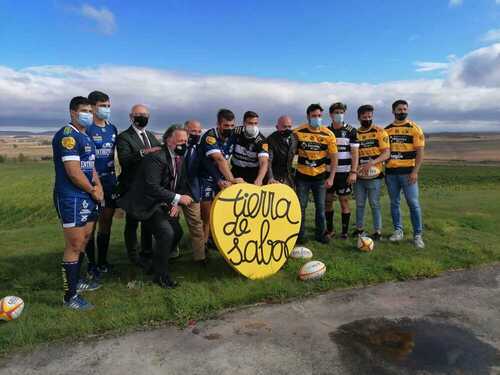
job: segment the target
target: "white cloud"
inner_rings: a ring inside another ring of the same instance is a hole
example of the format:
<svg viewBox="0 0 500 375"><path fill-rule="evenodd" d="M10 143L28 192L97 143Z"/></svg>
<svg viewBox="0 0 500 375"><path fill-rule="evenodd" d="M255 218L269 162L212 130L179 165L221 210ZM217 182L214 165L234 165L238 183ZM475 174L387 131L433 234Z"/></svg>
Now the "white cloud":
<svg viewBox="0 0 500 375"><path fill-rule="evenodd" d="M420 72L443 71L444 71L448 70L449 64L450 63L430 62L416 62L413 64L417 66L416 72Z"/></svg>
<svg viewBox="0 0 500 375"><path fill-rule="evenodd" d="M215 122L215 113L219 108L226 107L236 111L239 123L244 110L254 110L261 114L262 125L272 126L278 116L286 113L292 115L296 123L303 121L305 108L309 103L320 102L326 107L332 102L341 101L348 103L348 120L355 122L355 110L360 104L371 103L376 107L376 122L386 125L391 119L390 106L393 101L400 98L409 100L413 118L423 125L424 130L500 130L499 120L500 86L500 44L493 45L473 51L462 58L449 57L448 75L442 79L429 79L394 81L376 84L339 82L308 83L296 81L237 76L211 75L192 75L157 69L129 66L103 66L87 68L79 68L68 66L38 66L25 69L15 69L0 65L0 127L11 126L62 126L68 117L68 103L71 97L78 95L86 95L93 90L102 90L112 97L112 120L122 129L128 125L127 115L131 106L136 103L144 103L150 107L152 113L151 126L158 130L164 130L168 124L192 118L200 118L206 127L211 127Z"/></svg>
<svg viewBox="0 0 500 375"><path fill-rule="evenodd" d="M95 22L97 27L98 31L106 35L110 35L114 33L116 29L116 23L114 14L109 10L107 8L103 7L99 9L88 4L83 4L79 10L80 14L85 17Z"/></svg>
<svg viewBox="0 0 500 375"><path fill-rule="evenodd" d="M463 0L449 0L449 6L452 7L461 6L463 4Z"/></svg>
<svg viewBox="0 0 500 375"><path fill-rule="evenodd" d="M492 42L496 42L500 41L500 29L491 29L483 35L481 39L483 42L487 42L491 43ZM500 5L500 0L498 0L499 2Z"/></svg>

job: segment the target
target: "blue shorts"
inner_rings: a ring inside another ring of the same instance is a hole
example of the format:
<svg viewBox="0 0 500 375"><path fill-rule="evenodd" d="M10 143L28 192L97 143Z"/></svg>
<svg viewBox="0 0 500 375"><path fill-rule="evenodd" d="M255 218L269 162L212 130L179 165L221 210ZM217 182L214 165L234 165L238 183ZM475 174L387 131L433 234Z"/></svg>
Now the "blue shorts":
<svg viewBox="0 0 500 375"><path fill-rule="evenodd" d="M200 189L200 197L201 201L212 201L220 190L217 184L217 183L214 182L213 178L201 178L199 179Z"/></svg>
<svg viewBox="0 0 500 375"><path fill-rule="evenodd" d="M81 227L86 225L89 222L95 222L98 217L98 205L90 198L77 197L67 196L54 192L54 203L57 214L62 224L63 228Z"/></svg>

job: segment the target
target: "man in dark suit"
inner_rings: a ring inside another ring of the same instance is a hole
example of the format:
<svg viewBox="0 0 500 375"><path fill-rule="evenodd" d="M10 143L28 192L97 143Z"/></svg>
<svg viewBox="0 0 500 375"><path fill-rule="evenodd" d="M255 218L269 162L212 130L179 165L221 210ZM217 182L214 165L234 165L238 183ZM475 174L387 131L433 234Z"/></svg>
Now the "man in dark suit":
<svg viewBox="0 0 500 375"><path fill-rule="evenodd" d="M144 157L151 153L157 152L161 149L160 144L154 134L146 130L150 114L148 108L143 105L134 105L129 116L132 125L118 136L116 145L117 149L117 153L121 168L121 173L118 178L118 186L117 191L119 196L123 196L129 191L135 176ZM150 230L146 226L141 224L141 251L139 259L137 256L137 230L139 221L127 215L124 232L124 236L127 253L130 260L135 264L142 265L146 264L152 253L152 235Z"/></svg>
<svg viewBox="0 0 500 375"><path fill-rule="evenodd" d="M199 166L200 160L198 154L198 148L201 137L202 129L201 122L194 120L190 120L185 122L185 128L188 134L188 145L184 162L190 193L194 201L191 205L182 207L184 216L186 220L190 234L193 251L193 258L196 263L203 266L207 264L208 259L206 256L204 235L203 228L203 222L201 216L200 200L201 196L199 181Z"/></svg>
<svg viewBox="0 0 500 375"><path fill-rule="evenodd" d="M151 228L156 243L153 255L154 282L165 288L173 288L178 284L171 279L168 270L168 260L172 251L178 244L183 234L178 218L180 210L179 206L189 206L192 202L192 197L186 193L190 190L187 185L186 176L182 169L183 156L186 151L187 133L182 125L172 125L166 132L163 138L164 144L159 151L145 156L139 169L129 192L118 201L118 205L124 209L130 217L143 222L147 227Z"/></svg>

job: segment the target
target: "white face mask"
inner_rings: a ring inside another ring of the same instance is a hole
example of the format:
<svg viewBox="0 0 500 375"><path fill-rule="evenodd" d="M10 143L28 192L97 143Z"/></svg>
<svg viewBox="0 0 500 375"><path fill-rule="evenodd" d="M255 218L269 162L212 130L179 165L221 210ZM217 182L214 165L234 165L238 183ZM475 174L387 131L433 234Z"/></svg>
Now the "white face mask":
<svg viewBox="0 0 500 375"><path fill-rule="evenodd" d="M335 123L343 123L344 121L344 114L342 114L336 113L335 115L334 113L334 117L333 119Z"/></svg>
<svg viewBox="0 0 500 375"><path fill-rule="evenodd" d="M245 132L248 138L256 138L259 133L258 127L256 126L245 126Z"/></svg>

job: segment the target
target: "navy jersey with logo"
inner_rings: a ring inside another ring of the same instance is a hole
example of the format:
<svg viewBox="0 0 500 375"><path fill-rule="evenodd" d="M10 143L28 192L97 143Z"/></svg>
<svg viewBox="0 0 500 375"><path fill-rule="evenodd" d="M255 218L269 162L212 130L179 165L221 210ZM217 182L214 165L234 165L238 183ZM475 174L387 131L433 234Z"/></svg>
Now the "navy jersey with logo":
<svg viewBox="0 0 500 375"><path fill-rule="evenodd" d="M210 155L217 153L221 153L226 160L230 158L233 152L236 140L234 133L229 137L224 140L219 136L218 130L214 128L210 129L202 136L198 150L201 159L200 164L200 178L219 180L222 176Z"/></svg>
<svg viewBox="0 0 500 375"><path fill-rule="evenodd" d="M64 161L79 161L81 170L92 184L94 165L95 167L95 147L89 136L85 133L79 131L74 125L69 124L58 131L54 136L52 142L54 166L55 166L55 184L54 191L60 195L72 197L82 197L89 198L89 194L76 186L72 182L69 178L64 167Z"/></svg>
<svg viewBox="0 0 500 375"><path fill-rule="evenodd" d="M104 190L111 190L115 187L117 179L116 179L114 159L117 134L117 130L115 126L109 123L104 126L99 126L94 124L87 128L86 132L93 142L95 146L96 152L95 168Z"/></svg>

